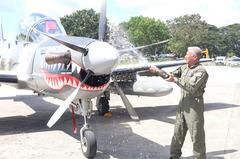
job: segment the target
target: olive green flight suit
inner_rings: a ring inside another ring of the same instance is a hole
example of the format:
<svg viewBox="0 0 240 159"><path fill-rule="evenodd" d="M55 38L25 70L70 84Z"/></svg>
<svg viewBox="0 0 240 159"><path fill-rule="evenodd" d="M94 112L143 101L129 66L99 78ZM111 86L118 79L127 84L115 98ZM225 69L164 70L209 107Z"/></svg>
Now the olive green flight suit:
<svg viewBox="0 0 240 159"><path fill-rule="evenodd" d="M172 159L179 159L182 153L181 149L183 145L187 131L188 129L193 143L193 151L195 159L206 159L205 135L204 126L204 102L203 97L204 89L206 85L208 79L208 75L206 71L201 64L196 64L190 68L186 65L183 65L173 72L172 72L174 76L176 84L181 88L181 97L178 108L177 106L176 119L174 133L171 144L170 152Z"/></svg>

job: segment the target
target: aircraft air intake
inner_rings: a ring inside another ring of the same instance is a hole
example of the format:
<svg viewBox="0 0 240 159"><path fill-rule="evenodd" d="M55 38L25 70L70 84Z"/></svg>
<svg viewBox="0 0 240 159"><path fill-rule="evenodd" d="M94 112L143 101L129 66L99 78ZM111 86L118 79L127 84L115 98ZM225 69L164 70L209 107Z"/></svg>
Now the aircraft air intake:
<svg viewBox="0 0 240 159"><path fill-rule="evenodd" d="M93 87L100 86L107 84L110 80L110 74L105 74L107 75L93 75L89 76L85 83L89 86ZM80 80L82 80L86 78L87 73L88 72L83 69L82 68L79 74L80 76Z"/></svg>

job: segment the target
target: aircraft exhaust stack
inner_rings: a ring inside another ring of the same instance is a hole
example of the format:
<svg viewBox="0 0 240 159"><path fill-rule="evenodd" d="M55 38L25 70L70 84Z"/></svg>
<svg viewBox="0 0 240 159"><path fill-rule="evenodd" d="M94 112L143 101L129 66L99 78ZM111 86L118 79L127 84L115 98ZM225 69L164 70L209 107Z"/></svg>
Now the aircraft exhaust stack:
<svg viewBox="0 0 240 159"><path fill-rule="evenodd" d="M62 63L66 65L68 65L70 63L71 59L71 55L70 51L66 52L60 54L58 53L59 54L50 53L45 56L45 60L47 64L51 64Z"/></svg>

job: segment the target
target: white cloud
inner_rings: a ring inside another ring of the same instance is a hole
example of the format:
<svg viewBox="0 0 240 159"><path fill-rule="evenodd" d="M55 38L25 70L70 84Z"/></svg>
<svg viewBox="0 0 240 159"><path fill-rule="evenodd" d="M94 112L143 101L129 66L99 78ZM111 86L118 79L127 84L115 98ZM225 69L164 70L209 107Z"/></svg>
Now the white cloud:
<svg viewBox="0 0 240 159"><path fill-rule="evenodd" d="M192 0L164 0L116 0L120 7L125 7L131 9L136 9L139 11L139 15L148 16L158 18L163 21L173 19L173 18L187 14L191 14L198 13L201 15L202 19L208 21L206 22L218 26L218 27L240 22L240 2L237 0L227 0L229 1L221 0L198 0L200 1Z"/></svg>
<svg viewBox="0 0 240 159"><path fill-rule="evenodd" d="M15 10L17 6L16 3L17 2L11 1L1 1L0 6L1 12L5 12L6 10L6 12L13 11Z"/></svg>
<svg viewBox="0 0 240 159"><path fill-rule="evenodd" d="M227 1L227 2L223 0L218 0L220 1L211 1L207 3L207 8L206 12L202 12L202 16L208 23L213 24L217 26L224 26L235 23L240 23L240 18L239 20L240 14L240 8L238 8L234 5L236 5L236 1L232 0Z"/></svg>

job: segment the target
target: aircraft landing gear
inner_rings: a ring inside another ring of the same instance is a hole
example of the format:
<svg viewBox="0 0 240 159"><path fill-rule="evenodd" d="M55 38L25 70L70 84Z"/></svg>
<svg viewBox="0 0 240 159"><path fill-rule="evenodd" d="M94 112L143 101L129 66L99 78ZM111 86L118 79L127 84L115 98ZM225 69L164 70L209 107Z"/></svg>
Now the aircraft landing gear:
<svg viewBox="0 0 240 159"><path fill-rule="evenodd" d="M82 153L83 153L85 157L89 158L93 158L96 154L97 148L97 141L95 135L91 129L87 128L86 127L88 127L87 125L85 128L84 126L80 131L81 139L80 144L81 142L81 147Z"/></svg>
<svg viewBox="0 0 240 159"><path fill-rule="evenodd" d="M82 100L81 103L82 110L82 114L84 119L84 125L80 130L80 138L81 148L82 152L86 158L92 158L96 155L97 149L97 141L95 135L93 131L87 123L87 117L90 117L89 111L90 113L89 106L91 107L91 101L89 100Z"/></svg>
<svg viewBox="0 0 240 159"><path fill-rule="evenodd" d="M104 96L98 97L97 98L96 106L98 111L99 115L104 115L104 114L109 112L110 107L109 105L110 93L109 91L105 91L104 94Z"/></svg>
<svg viewBox="0 0 240 159"><path fill-rule="evenodd" d="M99 102L98 101L97 107L99 115L103 115L108 112L109 112L109 103L107 98L105 97L100 97Z"/></svg>

